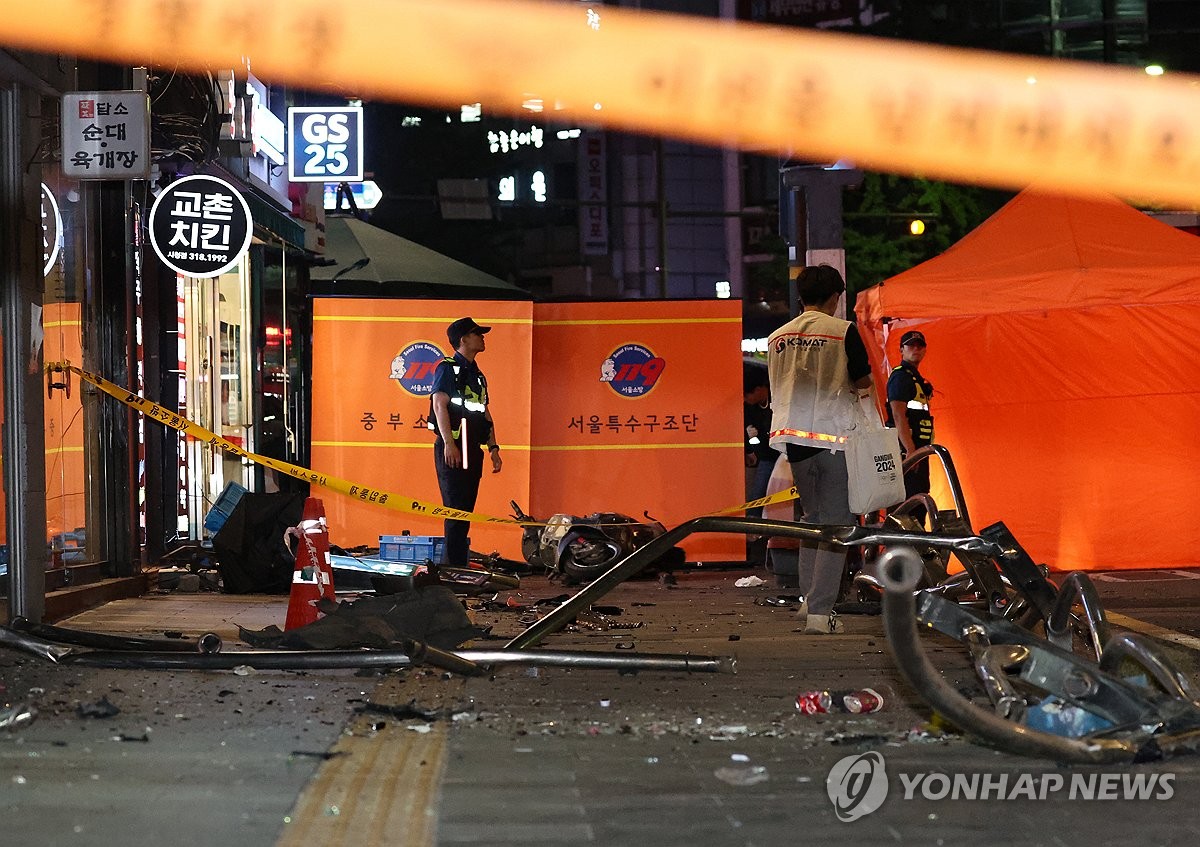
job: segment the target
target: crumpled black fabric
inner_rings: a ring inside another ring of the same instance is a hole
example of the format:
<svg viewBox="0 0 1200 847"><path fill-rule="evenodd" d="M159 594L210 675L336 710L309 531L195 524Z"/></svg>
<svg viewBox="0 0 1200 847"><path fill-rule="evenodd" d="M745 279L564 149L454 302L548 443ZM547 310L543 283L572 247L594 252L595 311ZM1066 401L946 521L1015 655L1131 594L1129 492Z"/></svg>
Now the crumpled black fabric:
<svg viewBox="0 0 1200 847"><path fill-rule="evenodd" d="M305 498L300 492L258 493L251 492L243 495L224 524L212 539L224 592L234 594L286 594L290 592L296 560L283 540L286 529L300 524Z"/></svg>
<svg viewBox="0 0 1200 847"><path fill-rule="evenodd" d="M416 640L444 650L452 649L467 641L487 634L487 630L473 626L462 604L448 587L434 585L395 594L335 603L325 598L317 602L317 609L325 615L313 623L284 632L274 625L258 631L238 627L241 639L254 647L277 649L349 649L353 648L394 649L404 640Z"/></svg>

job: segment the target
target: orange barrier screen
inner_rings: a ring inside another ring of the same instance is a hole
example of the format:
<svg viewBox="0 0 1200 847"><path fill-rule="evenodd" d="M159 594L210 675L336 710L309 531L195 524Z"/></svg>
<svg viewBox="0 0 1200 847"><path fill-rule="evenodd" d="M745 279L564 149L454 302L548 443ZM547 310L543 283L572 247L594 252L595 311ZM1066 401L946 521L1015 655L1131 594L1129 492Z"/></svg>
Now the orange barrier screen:
<svg viewBox="0 0 1200 847"><path fill-rule="evenodd" d="M540 517L552 512L580 514L612 510L639 517L647 510L667 526L745 501L742 432L739 301L643 301L639 302L537 304L535 310L532 513ZM744 538L699 536L684 544L689 560L744 560Z"/></svg>
<svg viewBox="0 0 1200 847"><path fill-rule="evenodd" d="M740 303L719 301L534 304L526 302L321 299L314 303L313 426L312 467L323 472L432 502L440 502L432 458L432 435L425 427L432 368L448 348L445 325L466 314L493 328L479 362L489 381L491 405L505 464L500 476L485 473L476 512L505 517L513 498L538 519L557 513L623 512L639 518L646 510L669 526L744 501L740 379ZM341 546L374 545L382 534L442 535L440 520L396 513L332 493L325 498L332 542ZM516 527L476 524L471 527L472 549L520 558L520 532ZM703 537L685 545L692 561L743 560L742 538Z"/></svg>
<svg viewBox="0 0 1200 847"><path fill-rule="evenodd" d="M320 299L314 301L312 467L330 474L435 503L441 503L433 462L433 434L425 427L434 365L450 350L445 327L455 319L467 315L492 329L478 363L488 379L492 412L505 466L498 476L485 471L476 511L499 516L509 515L509 501L529 502L529 442L531 311L530 302ZM415 535L443 535L442 520L401 514L337 494L316 494L324 499L332 543L345 547L377 544L379 535L397 535L406 529ZM510 558L520 558L520 532L517 528L471 525L471 549L486 553L495 550Z"/></svg>

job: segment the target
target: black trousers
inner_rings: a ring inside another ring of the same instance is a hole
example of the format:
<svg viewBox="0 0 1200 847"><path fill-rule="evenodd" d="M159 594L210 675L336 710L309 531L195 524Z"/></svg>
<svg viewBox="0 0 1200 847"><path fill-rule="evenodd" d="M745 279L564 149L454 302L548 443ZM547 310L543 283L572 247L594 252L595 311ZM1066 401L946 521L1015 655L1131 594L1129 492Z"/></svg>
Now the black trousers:
<svg viewBox="0 0 1200 847"><path fill-rule="evenodd" d="M929 462L925 461L913 468L904 475L906 498L918 493L930 493L930 471ZM911 513L916 520L923 524L926 517L926 511L925 507L919 507Z"/></svg>
<svg viewBox="0 0 1200 847"><path fill-rule="evenodd" d="M444 443L439 437L434 443L434 461L443 504L448 507L468 511L474 510L482 476L485 456L481 447L470 447L467 456L467 469L446 466L444 455ZM469 543L468 539L470 523L466 521L446 519L444 523L445 542L442 563L454 567L467 567L469 563Z"/></svg>

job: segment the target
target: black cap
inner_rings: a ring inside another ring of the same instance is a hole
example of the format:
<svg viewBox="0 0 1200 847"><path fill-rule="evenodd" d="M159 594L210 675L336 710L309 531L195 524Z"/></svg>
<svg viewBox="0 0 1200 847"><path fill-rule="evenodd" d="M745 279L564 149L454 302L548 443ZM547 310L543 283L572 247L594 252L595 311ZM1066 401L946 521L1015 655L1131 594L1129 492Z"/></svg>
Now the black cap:
<svg viewBox="0 0 1200 847"><path fill-rule="evenodd" d="M911 330L902 335L900 341L900 346L914 346L923 347L927 346L925 337L921 331Z"/></svg>
<svg viewBox="0 0 1200 847"><path fill-rule="evenodd" d="M447 327L447 336L453 349L457 349L463 337L473 332L480 334L485 334L491 330L492 327L482 326L477 323L470 317L465 317L454 321Z"/></svg>

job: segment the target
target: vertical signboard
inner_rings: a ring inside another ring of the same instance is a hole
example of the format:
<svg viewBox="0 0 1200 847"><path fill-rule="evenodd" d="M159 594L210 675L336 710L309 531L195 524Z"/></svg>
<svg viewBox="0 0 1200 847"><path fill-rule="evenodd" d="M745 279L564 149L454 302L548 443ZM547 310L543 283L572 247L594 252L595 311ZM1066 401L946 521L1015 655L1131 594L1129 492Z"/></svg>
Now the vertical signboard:
<svg viewBox="0 0 1200 847"><path fill-rule="evenodd" d="M580 250L583 255L607 255L609 251L609 237L606 201L607 193L607 163L605 135L601 132L590 131L582 134L579 139L578 179Z"/></svg>
<svg viewBox="0 0 1200 847"><path fill-rule="evenodd" d="M337 299L314 300L312 466L326 473L430 503L442 502L433 464L434 435L427 426L434 369L444 356L452 354L445 330L453 320L468 315L492 329L478 363L488 379L491 409L502 448L503 468L500 474L484 473L476 511L497 516L508 516L510 499L526 506L529 498L529 432L532 325L531 302ZM324 498L331 540L342 547L377 544L379 535L397 535L406 529L415 535L443 535L443 520L386 509L342 495L316 493ZM471 549L520 560L520 529L512 526L471 524Z"/></svg>
<svg viewBox="0 0 1200 847"><path fill-rule="evenodd" d="M147 179L150 174L150 108L147 93L139 91L99 91L68 94L63 96L61 123L62 135L62 170L64 175L82 179Z"/></svg>
<svg viewBox="0 0 1200 847"><path fill-rule="evenodd" d="M289 180L293 182L358 182L364 180L363 149L363 111L361 107L293 107L288 109L288 156Z"/></svg>

